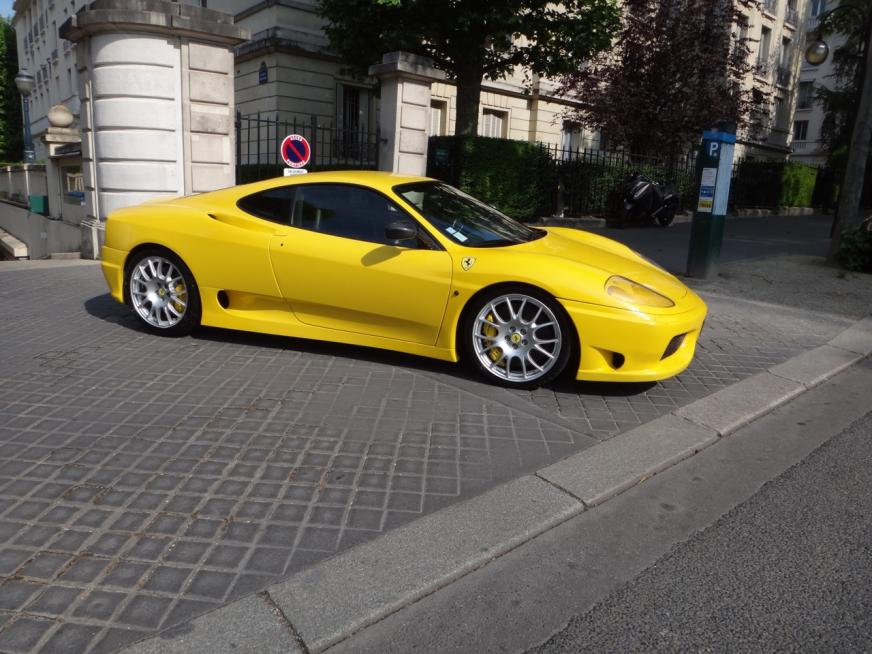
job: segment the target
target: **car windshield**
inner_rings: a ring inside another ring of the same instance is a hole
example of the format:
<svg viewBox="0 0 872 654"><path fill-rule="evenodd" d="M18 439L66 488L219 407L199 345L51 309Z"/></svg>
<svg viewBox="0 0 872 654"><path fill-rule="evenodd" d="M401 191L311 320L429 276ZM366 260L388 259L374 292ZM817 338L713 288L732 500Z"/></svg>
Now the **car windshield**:
<svg viewBox="0 0 872 654"><path fill-rule="evenodd" d="M545 235L544 230L528 227L453 187L443 183L430 181L405 184L394 187L393 191L412 205L439 231L457 243L470 247L482 247L511 245L532 241Z"/></svg>

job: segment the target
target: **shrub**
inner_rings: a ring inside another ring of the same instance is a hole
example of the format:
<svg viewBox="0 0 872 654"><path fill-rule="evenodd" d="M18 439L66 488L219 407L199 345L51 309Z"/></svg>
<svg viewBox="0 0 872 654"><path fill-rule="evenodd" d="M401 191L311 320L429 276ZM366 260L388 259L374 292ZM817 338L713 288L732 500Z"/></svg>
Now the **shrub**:
<svg viewBox="0 0 872 654"><path fill-rule="evenodd" d="M732 183L732 204L741 207L765 207L772 208L788 206L799 207L811 207L818 173L817 168L793 162L743 160L738 163Z"/></svg>
<svg viewBox="0 0 872 654"><path fill-rule="evenodd" d="M818 169L806 165L793 162L786 162L780 179L782 183L779 206L796 207L811 207Z"/></svg>
<svg viewBox="0 0 872 654"><path fill-rule="evenodd" d="M428 161L428 175L442 180L497 208L508 215L520 220L530 220L549 211L551 195L556 184L555 170L547 154L540 146L526 142L484 137L461 136L431 137Z"/></svg>
<svg viewBox="0 0 872 654"><path fill-rule="evenodd" d="M872 272L872 221L868 220L861 225L843 232L838 258L839 264L846 269L857 272Z"/></svg>

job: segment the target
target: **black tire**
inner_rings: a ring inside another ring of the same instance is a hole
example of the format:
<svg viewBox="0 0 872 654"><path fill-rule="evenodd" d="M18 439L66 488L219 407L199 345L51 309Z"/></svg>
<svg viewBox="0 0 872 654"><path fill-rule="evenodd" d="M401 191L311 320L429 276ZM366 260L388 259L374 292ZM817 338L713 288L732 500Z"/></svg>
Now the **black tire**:
<svg viewBox="0 0 872 654"><path fill-rule="evenodd" d="M127 262L124 279L124 297L142 325L150 332L164 336L177 337L188 335L199 326L201 318L201 302L197 283L189 268L176 254L164 248L150 247L136 252Z"/></svg>
<svg viewBox="0 0 872 654"><path fill-rule="evenodd" d="M665 209L657 215L657 223L662 227L667 227L673 222L675 215L675 211L672 209Z"/></svg>
<svg viewBox="0 0 872 654"><path fill-rule="evenodd" d="M465 310L459 337L463 356L487 382L511 388L529 389L550 383L563 372L570 358L576 336L570 320L562 306L548 294L538 289L520 285L506 285L489 290L473 299ZM496 309L498 316L491 311L483 317L483 313L489 309ZM558 341L554 344L545 342L556 336ZM517 315L512 320L510 306ZM525 377L531 369L534 377ZM541 365L545 372L535 370ZM537 339L541 345L537 350Z"/></svg>

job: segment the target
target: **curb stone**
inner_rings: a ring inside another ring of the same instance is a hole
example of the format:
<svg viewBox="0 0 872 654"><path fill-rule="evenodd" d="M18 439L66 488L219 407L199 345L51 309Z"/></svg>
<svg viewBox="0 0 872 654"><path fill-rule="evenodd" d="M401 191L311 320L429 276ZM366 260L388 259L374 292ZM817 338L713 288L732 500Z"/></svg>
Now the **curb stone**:
<svg viewBox="0 0 872 654"><path fill-rule="evenodd" d="M266 592L290 623L284 632L287 652L299 647L290 634L298 634L310 652L319 652L437 590L589 508L602 503L633 486L691 456L872 354L872 315L856 323L825 344L659 418L521 478L504 483L482 495L424 517L302 571L268 588ZM249 597L218 609L189 623L134 645L123 651L145 654L181 647L219 652L232 642L233 626L252 610Z"/></svg>

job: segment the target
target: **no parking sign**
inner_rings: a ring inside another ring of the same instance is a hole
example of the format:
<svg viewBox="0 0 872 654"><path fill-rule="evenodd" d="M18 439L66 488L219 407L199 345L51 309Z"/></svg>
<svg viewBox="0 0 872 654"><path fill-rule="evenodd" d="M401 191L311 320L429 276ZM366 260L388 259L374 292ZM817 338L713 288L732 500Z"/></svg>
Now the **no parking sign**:
<svg viewBox="0 0 872 654"><path fill-rule="evenodd" d="M306 138L298 134L292 134L285 137L280 146L280 153L286 165L293 169L301 169L307 165L311 157L311 148L309 143Z"/></svg>

